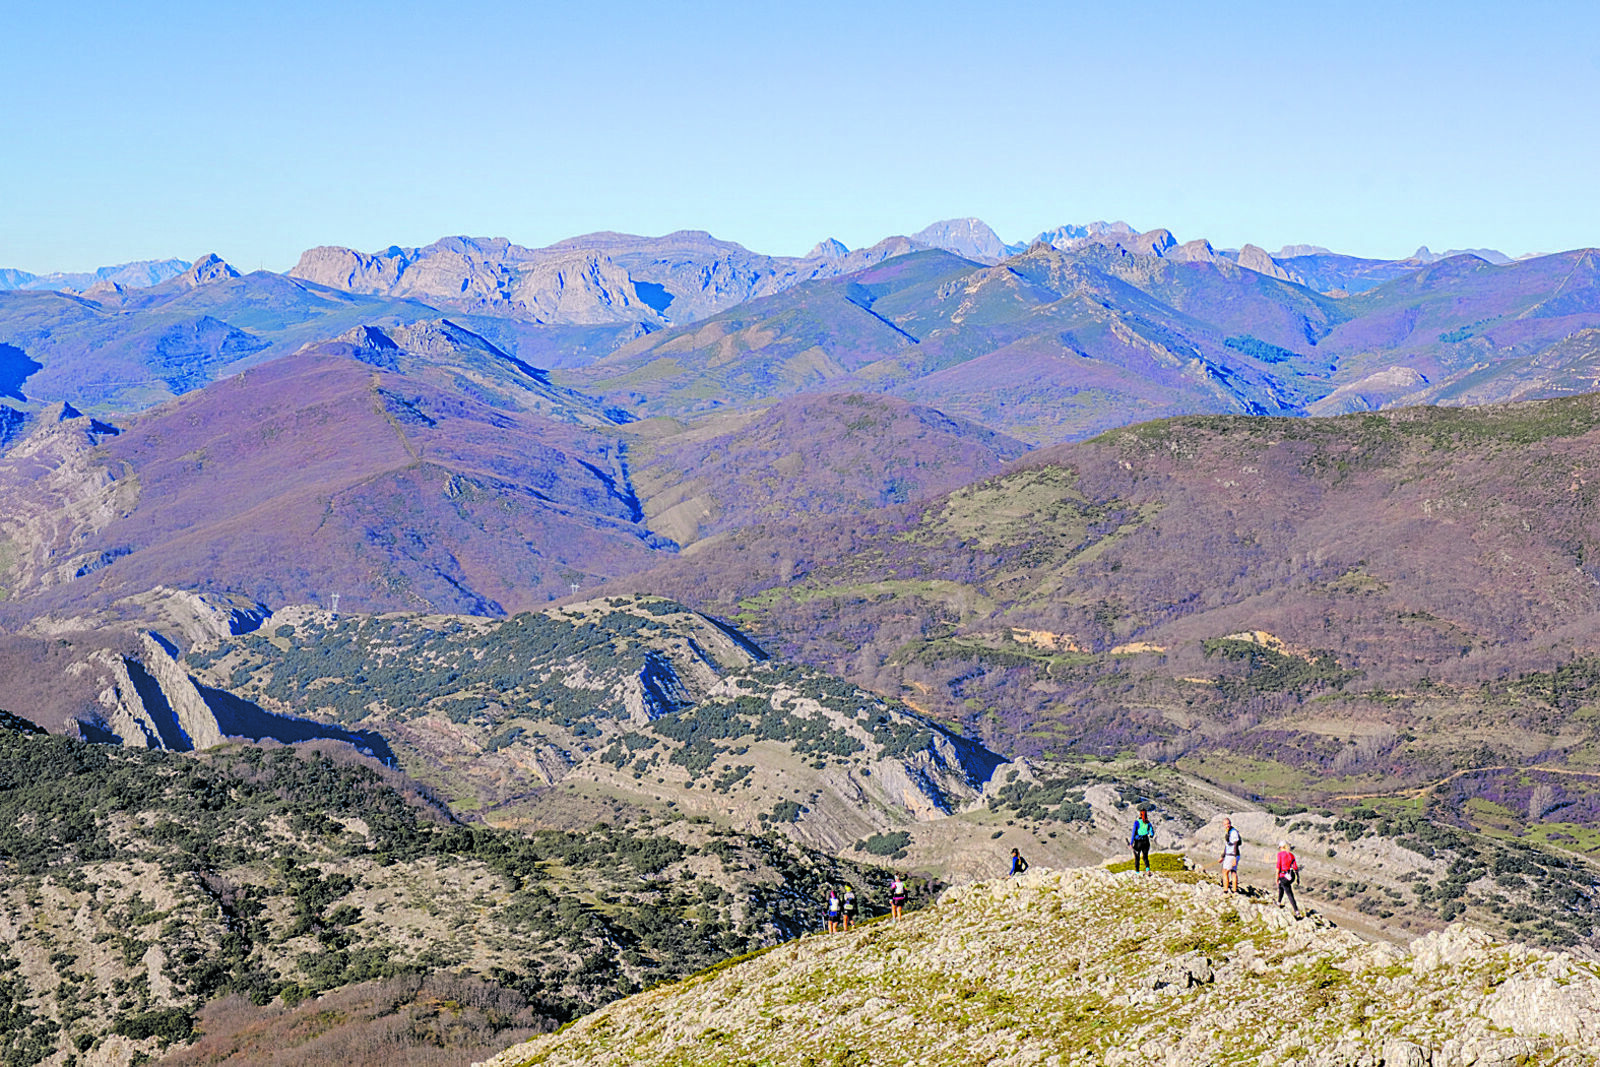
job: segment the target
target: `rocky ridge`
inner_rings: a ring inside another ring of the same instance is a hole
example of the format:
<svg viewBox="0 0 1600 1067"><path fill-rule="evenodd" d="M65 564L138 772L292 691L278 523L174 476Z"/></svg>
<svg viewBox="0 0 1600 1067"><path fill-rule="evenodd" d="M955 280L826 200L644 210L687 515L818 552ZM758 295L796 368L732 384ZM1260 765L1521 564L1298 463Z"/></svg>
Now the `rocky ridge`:
<svg viewBox="0 0 1600 1067"><path fill-rule="evenodd" d="M564 422L599 428L614 427L615 419L591 398L553 385L545 372L514 357L479 334L447 318L392 325L362 324L329 340L307 343L296 355L330 355L351 358L383 370L396 371L447 387L454 385L499 407L533 413Z"/></svg>
<svg viewBox="0 0 1600 1067"><path fill-rule="evenodd" d="M551 825L602 795L648 811L664 805L754 833L774 830L810 846L836 852L885 830L908 844L915 825L944 818L981 800L1003 758L890 702L813 671L773 662L740 632L660 598L617 597L499 619L403 615L341 618L308 606L280 609L259 630L185 659L198 678L271 712L375 728L392 745L399 764L460 809L482 809L493 822Z"/></svg>
<svg viewBox="0 0 1600 1067"><path fill-rule="evenodd" d="M853 252L837 241L823 241L805 257L766 256L700 231L681 231L655 238L605 232L566 239L544 248L528 249L501 238L450 237L421 248L392 247L370 254L332 245L307 250L288 276L355 293L419 300L481 313L513 316L542 325L636 324L647 331L669 324L694 322L754 298L772 295L804 282L847 274L912 251L955 243L961 249L998 247L991 261L1004 253L997 239L978 220L958 220L962 223L935 224L928 239L893 237ZM974 223L993 239L987 243L968 223ZM942 237L941 227L953 227L951 237Z"/></svg>
<svg viewBox="0 0 1600 1067"><path fill-rule="evenodd" d="M1569 956L1506 944L1463 924L1428 934L1405 948L1367 941L1328 924L1224 893L1190 875L1145 878L1098 869L1046 871L950 889L928 910L847 935L824 935L781 946L757 958L621 1001L553 1035L537 1038L488 1061L486 1067L579 1064L727 1064L756 1062L910 1064L1233 1063L1431 1067L1521 1063L1576 1065L1600 1062L1600 967Z"/></svg>

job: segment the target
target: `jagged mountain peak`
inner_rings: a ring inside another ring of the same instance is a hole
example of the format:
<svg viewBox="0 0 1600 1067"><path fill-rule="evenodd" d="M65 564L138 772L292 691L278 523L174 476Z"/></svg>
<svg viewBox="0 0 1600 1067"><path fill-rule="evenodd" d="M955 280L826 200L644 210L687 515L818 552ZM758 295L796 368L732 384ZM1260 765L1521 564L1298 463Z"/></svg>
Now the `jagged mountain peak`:
<svg viewBox="0 0 1600 1067"><path fill-rule="evenodd" d="M304 347L302 352L330 344L347 344L369 353L400 352L426 360L436 360L468 352L484 354L504 360L511 358L486 338L443 318L435 320L422 320L405 324L384 326L367 324L355 327L326 342L315 342Z"/></svg>
<svg viewBox="0 0 1600 1067"><path fill-rule="evenodd" d="M1240 266L1280 280L1293 280L1293 276L1262 248L1252 244L1246 244L1239 249L1237 261Z"/></svg>
<svg viewBox="0 0 1600 1067"><path fill-rule="evenodd" d="M837 259L849 254L849 248L842 242L835 238L829 237L817 243L807 254L807 258Z"/></svg>
<svg viewBox="0 0 1600 1067"><path fill-rule="evenodd" d="M187 271L177 277L176 282L183 287L194 288L234 278L240 277L240 273L214 253L207 253L197 259Z"/></svg>
<svg viewBox="0 0 1600 1067"><path fill-rule="evenodd" d="M973 217L937 221L912 235L912 240L928 246L941 248L967 258L993 262L1007 255L1007 246L985 222Z"/></svg>

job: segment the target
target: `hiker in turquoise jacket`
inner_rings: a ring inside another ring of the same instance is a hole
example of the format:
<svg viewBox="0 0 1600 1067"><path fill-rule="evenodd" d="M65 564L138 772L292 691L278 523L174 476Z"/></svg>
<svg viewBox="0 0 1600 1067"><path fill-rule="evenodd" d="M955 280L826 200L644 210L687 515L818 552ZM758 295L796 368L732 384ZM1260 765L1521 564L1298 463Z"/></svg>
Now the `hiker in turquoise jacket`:
<svg viewBox="0 0 1600 1067"><path fill-rule="evenodd" d="M1150 850L1153 839L1153 827L1149 820L1147 810L1141 809L1133 826L1130 842L1134 857L1134 872L1139 873L1142 858L1144 874L1148 875L1152 873L1150 863Z"/></svg>

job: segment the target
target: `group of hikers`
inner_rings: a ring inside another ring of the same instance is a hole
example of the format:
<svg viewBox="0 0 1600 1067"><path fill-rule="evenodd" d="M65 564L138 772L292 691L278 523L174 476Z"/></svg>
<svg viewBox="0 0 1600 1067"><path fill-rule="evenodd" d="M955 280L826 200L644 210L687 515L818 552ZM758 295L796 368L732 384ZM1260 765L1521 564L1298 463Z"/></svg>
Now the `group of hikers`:
<svg viewBox="0 0 1600 1067"><path fill-rule="evenodd" d="M1226 892L1242 893L1239 883L1238 872L1243 844L1242 834L1232 823L1230 818L1224 818L1222 850L1218 865L1222 870L1223 887ZM1298 877L1299 865L1291 845L1286 840L1280 842L1276 862L1277 886L1277 904L1281 908L1286 897L1295 916L1300 917L1301 913L1294 894L1293 886ZM1154 838L1154 829L1146 809L1140 809L1131 831L1129 845L1133 855L1133 872L1151 875L1150 851ZM1009 875L1015 876L1026 871L1030 865L1014 847L1010 859Z"/></svg>
<svg viewBox="0 0 1600 1067"><path fill-rule="evenodd" d="M831 885L827 887L825 925L827 933L848 932L856 923L860 905L854 887L845 883L842 891ZM899 921L902 917L907 894L904 881L898 873L892 877L889 887L889 896L891 907L891 915L894 921Z"/></svg>
<svg viewBox="0 0 1600 1067"><path fill-rule="evenodd" d="M848 932L857 921L860 905L854 887L845 883L842 892L831 884L827 889L825 922L827 933ZM1223 888L1226 892L1241 893L1238 872L1243 845L1243 836L1229 818L1224 818L1221 856L1216 864L1221 868ZM1286 840L1280 842L1276 860L1277 888L1277 904L1281 908L1286 897L1296 919L1302 916L1293 889L1300 867L1291 845ZM1147 809L1140 809L1131 831L1129 845L1133 855L1133 872L1153 875L1150 856L1155 834ZM901 875L894 874L889 887L892 917L896 922L901 919L906 898L905 885ZM1008 877L1026 873L1030 865L1016 847L1010 853Z"/></svg>

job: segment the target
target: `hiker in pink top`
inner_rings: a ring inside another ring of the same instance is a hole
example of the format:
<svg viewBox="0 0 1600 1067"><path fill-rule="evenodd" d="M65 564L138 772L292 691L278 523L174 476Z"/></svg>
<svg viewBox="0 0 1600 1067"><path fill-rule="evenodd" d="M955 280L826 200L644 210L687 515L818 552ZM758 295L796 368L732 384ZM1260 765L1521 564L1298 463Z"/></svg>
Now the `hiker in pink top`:
<svg viewBox="0 0 1600 1067"><path fill-rule="evenodd" d="M1277 856L1277 904L1281 908L1286 894L1296 919L1301 915L1293 890L1293 885L1299 869L1297 859L1287 841L1282 841Z"/></svg>

